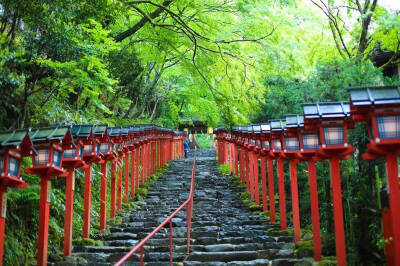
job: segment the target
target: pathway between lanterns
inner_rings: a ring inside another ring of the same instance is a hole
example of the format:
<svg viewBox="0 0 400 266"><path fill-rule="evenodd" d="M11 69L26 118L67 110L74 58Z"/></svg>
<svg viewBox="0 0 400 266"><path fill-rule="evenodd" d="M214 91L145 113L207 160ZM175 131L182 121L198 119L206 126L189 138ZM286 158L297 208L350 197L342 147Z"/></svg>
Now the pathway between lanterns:
<svg viewBox="0 0 400 266"><path fill-rule="evenodd" d="M202 150L197 153L197 160L194 203L191 236L191 255L186 255L186 212L181 212L173 221L173 252L174 265L281 265L293 265L300 262L310 262L313 258L296 258L290 247L293 242L293 236L288 236L286 232L281 232L278 224L271 224L262 216L253 214L243 203L238 193L245 191L238 188L231 182L230 177L219 175L214 151ZM103 246L73 246L73 256L58 265L111 265L117 261L137 243L147 235L182 203L187 199L190 185L192 158L186 159L180 159L171 163L169 170L150 188L144 202L134 202L139 206L136 210L119 214L123 222L117 226L110 226L110 233L95 238L103 242ZM151 239L145 247L145 265L169 265L168 228L164 228ZM126 265L138 265L139 254L135 254Z"/></svg>

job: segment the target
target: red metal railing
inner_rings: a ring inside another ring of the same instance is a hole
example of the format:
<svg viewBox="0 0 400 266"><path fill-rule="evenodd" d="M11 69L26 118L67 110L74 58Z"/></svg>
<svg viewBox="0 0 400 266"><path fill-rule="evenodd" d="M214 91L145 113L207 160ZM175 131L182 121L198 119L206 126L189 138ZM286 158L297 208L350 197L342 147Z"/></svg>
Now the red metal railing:
<svg viewBox="0 0 400 266"><path fill-rule="evenodd" d="M173 249L172 242L173 238L172 225L172 220L185 206L187 213L187 253L190 254L190 238L191 222L193 206L194 183L196 166L196 154L194 154L194 158L193 162L192 171L190 191L188 199L179 207L167 218L156 228L147 236L141 241L129 252L116 263L115 262L114 266L119 266L126 262L132 256L138 251L140 252L140 265L142 266L144 263L144 246L148 240L149 240L158 232L165 226L169 223L169 243L170 261L170 265L172 265L173 259Z"/></svg>

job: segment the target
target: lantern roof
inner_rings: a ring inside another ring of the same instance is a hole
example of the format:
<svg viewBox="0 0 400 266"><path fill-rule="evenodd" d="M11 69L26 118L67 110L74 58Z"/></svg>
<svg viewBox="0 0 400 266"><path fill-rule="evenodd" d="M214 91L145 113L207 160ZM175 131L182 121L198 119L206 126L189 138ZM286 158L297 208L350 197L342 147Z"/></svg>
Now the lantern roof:
<svg viewBox="0 0 400 266"><path fill-rule="evenodd" d="M119 137L121 133L121 127L110 127L112 128L108 128L109 134L107 134L111 137Z"/></svg>
<svg viewBox="0 0 400 266"><path fill-rule="evenodd" d="M91 134L93 127L93 125L72 125L71 132L72 137L79 137L88 138Z"/></svg>
<svg viewBox="0 0 400 266"><path fill-rule="evenodd" d="M36 151L33 147L33 145L28 133L30 129L21 129L17 130L1 132L0 133L0 146L5 147L19 146L22 154L24 156L28 156L32 154L32 150L36 155Z"/></svg>
<svg viewBox="0 0 400 266"><path fill-rule="evenodd" d="M350 96L351 103L355 106L360 106L379 105L400 104L400 95L399 86L381 86L377 87L373 87L351 88L348 89Z"/></svg>
<svg viewBox="0 0 400 266"><path fill-rule="evenodd" d="M259 126L261 126L261 129L262 133L270 133L271 129L271 128L270 124L267 124L263 123Z"/></svg>
<svg viewBox="0 0 400 266"><path fill-rule="evenodd" d="M6 147L11 146L16 146L21 144L24 140L27 135L29 130L27 129L19 129L21 130L17 130L2 132L0 132L0 146ZM29 142L31 142L29 137L28 135Z"/></svg>
<svg viewBox="0 0 400 266"><path fill-rule="evenodd" d="M261 125L259 124L254 124L253 123L252 128L253 133L258 134L262 133L261 132Z"/></svg>
<svg viewBox="0 0 400 266"><path fill-rule="evenodd" d="M33 142L47 141L56 140L63 140L66 138L71 137L71 131L70 133L71 126L50 126L52 127L47 127L35 129L28 133L30 137L32 141Z"/></svg>
<svg viewBox="0 0 400 266"><path fill-rule="evenodd" d="M97 125L93 126L93 135L96 136L102 136L107 133L107 127L109 126L102 124L104 125Z"/></svg>
<svg viewBox="0 0 400 266"><path fill-rule="evenodd" d="M304 119L302 115L295 114L293 115L285 115L285 120L286 128L295 128L304 127Z"/></svg>
<svg viewBox="0 0 400 266"><path fill-rule="evenodd" d="M277 119L272 119L274 120L269 120L270 126L270 130L273 131L283 131L283 130L285 127L285 120Z"/></svg>
<svg viewBox="0 0 400 266"><path fill-rule="evenodd" d="M127 127L120 127L120 131L122 136L128 136L129 132L129 128Z"/></svg>
<svg viewBox="0 0 400 266"><path fill-rule="evenodd" d="M323 102L319 103L302 104L303 108L304 118L307 119L334 118L345 118L350 116L350 106L348 102Z"/></svg>
<svg viewBox="0 0 400 266"><path fill-rule="evenodd" d="M245 132L249 133L247 134L253 133L253 129L252 125L249 125L245 126Z"/></svg>

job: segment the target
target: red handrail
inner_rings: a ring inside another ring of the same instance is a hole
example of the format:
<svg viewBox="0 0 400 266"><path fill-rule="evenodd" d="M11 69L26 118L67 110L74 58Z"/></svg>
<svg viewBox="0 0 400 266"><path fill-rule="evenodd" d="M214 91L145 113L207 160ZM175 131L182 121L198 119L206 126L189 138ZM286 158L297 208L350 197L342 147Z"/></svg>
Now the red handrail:
<svg viewBox="0 0 400 266"><path fill-rule="evenodd" d="M190 191L188 199L179 207L167 218L156 228L147 236L141 241L129 252L116 263L115 262L114 266L119 266L126 262L127 260L139 250L140 250L140 265L142 266L144 262L143 263L144 255L144 251L143 247L148 240L149 240L161 229L169 222L169 237L170 259L170 265L172 265L172 258L173 260L172 251L172 219L187 205L187 253L190 254L190 236L191 222L193 206L194 182L196 166L196 154L194 154L194 158L193 162L192 171Z"/></svg>

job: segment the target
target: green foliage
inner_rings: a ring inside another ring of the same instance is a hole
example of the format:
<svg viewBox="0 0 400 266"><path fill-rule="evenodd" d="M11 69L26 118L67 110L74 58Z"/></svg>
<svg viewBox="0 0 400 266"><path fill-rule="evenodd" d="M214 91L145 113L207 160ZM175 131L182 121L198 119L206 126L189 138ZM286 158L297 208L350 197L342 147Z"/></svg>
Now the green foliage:
<svg viewBox="0 0 400 266"><path fill-rule="evenodd" d="M219 169L218 167L219 173L221 173L223 175L230 175L231 171L230 173L230 165L228 164L223 164L219 165Z"/></svg>

